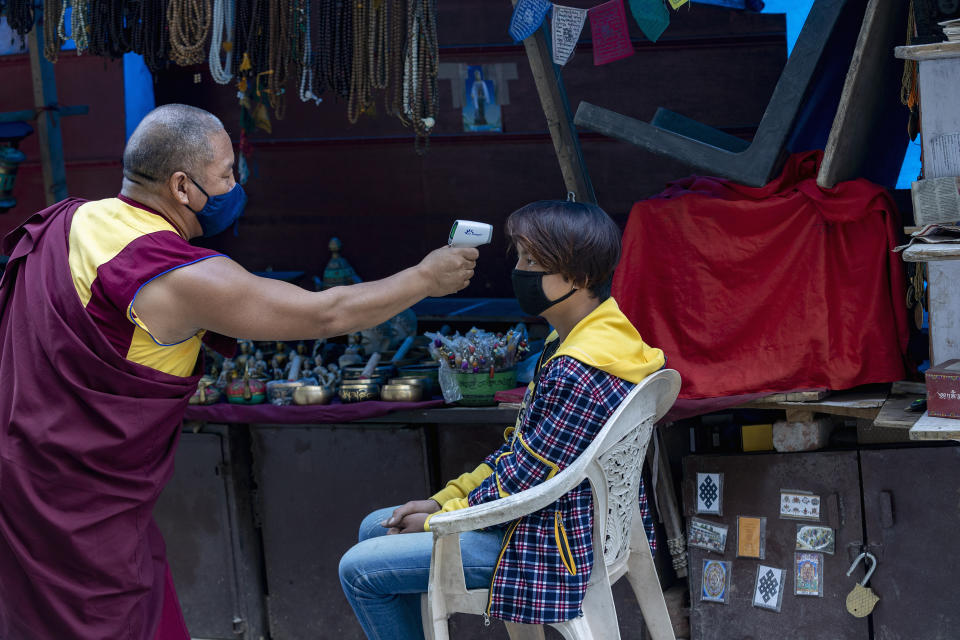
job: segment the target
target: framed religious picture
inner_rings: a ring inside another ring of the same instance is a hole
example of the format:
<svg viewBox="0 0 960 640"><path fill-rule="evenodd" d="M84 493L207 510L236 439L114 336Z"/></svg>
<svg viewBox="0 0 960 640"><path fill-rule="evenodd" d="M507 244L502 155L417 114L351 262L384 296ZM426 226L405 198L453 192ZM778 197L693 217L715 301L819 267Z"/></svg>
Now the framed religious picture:
<svg viewBox="0 0 960 640"><path fill-rule="evenodd" d="M796 552L794 573L795 583L795 596L812 596L823 597L823 555L815 552Z"/></svg>
<svg viewBox="0 0 960 640"><path fill-rule="evenodd" d="M764 559L765 551L765 539L766 517L738 516L737 521L737 557Z"/></svg>
<svg viewBox="0 0 960 640"><path fill-rule="evenodd" d="M697 480L695 489L696 493L696 514L722 515L722 499L723 477L723 473L697 473Z"/></svg>
<svg viewBox="0 0 960 640"><path fill-rule="evenodd" d="M467 74L464 87L465 91L462 112L463 131L468 132L502 132L501 108L497 100L495 85L493 81L485 78L483 67L479 65L469 65L467 69Z"/></svg>
<svg viewBox="0 0 960 640"><path fill-rule="evenodd" d="M716 602L724 604L728 603L731 580L731 562L708 559L704 559L702 569L700 600L704 602Z"/></svg>
<svg viewBox="0 0 960 640"><path fill-rule="evenodd" d="M811 551L820 552L833 555L835 548L835 534L832 528L827 526L798 524L796 531L796 551Z"/></svg>
<svg viewBox="0 0 960 640"><path fill-rule="evenodd" d="M806 491L786 490L780 490L780 497L779 514L781 518L819 521L821 518L821 506L822 502L820 496L814 494Z"/></svg>
<svg viewBox="0 0 960 640"><path fill-rule="evenodd" d="M759 564L752 602L753 606L770 610L780 612L782 603L784 580L784 570Z"/></svg>
<svg viewBox="0 0 960 640"><path fill-rule="evenodd" d="M696 518L692 518L690 523L688 535L688 545L692 547L697 547L720 554L724 553L727 538L728 526L710 522Z"/></svg>

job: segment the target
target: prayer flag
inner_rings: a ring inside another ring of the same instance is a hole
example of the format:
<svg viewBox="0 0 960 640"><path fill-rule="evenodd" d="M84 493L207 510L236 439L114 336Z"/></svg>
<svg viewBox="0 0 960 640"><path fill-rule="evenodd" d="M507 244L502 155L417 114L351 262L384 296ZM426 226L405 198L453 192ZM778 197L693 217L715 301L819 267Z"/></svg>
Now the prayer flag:
<svg viewBox="0 0 960 640"><path fill-rule="evenodd" d="M669 2L671 6L674 10L678 9L689 1L690 0L669 0Z"/></svg>
<svg viewBox="0 0 960 640"><path fill-rule="evenodd" d="M593 43L594 61L595 67L633 55L634 51L628 35L628 29L622 0L610 0L605 3L597 6L589 10Z"/></svg>
<svg viewBox="0 0 960 640"><path fill-rule="evenodd" d="M655 43L669 25L670 17L669 11L662 0L629 0L631 11L635 20L647 38Z"/></svg>
<svg viewBox="0 0 960 640"><path fill-rule="evenodd" d="M516 43L524 40L535 32L540 26L553 4L547 0L517 0L509 29L509 33Z"/></svg>
<svg viewBox="0 0 960 640"><path fill-rule="evenodd" d="M584 9L554 5L552 16L552 26L553 62L561 66L567 63L573 54L581 33L588 11Z"/></svg>

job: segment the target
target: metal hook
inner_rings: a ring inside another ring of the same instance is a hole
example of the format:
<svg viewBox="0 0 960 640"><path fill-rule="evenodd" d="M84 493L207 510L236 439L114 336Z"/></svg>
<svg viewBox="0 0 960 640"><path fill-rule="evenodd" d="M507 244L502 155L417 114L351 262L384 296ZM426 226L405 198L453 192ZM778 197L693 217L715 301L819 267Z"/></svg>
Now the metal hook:
<svg viewBox="0 0 960 640"><path fill-rule="evenodd" d="M575 192L571 191L568 191L567 196L567 201L570 202L576 202L576 197Z"/></svg>
<svg viewBox="0 0 960 640"><path fill-rule="evenodd" d="M868 559L873 563L869 567L865 576L859 584L865 587L876 567L877 563L875 556L868 552L863 552L855 559L846 574L849 577L861 560Z"/></svg>

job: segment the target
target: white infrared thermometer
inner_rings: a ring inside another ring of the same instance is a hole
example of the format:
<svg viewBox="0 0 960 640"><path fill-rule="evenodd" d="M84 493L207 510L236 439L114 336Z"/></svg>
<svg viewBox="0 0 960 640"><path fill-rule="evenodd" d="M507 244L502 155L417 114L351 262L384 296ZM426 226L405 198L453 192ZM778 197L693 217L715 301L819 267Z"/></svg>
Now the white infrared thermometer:
<svg viewBox="0 0 960 640"><path fill-rule="evenodd" d="M474 248L491 242L493 228L490 224L472 221L462 220L457 220L453 224L449 234L448 243L449 247L467 247Z"/></svg>

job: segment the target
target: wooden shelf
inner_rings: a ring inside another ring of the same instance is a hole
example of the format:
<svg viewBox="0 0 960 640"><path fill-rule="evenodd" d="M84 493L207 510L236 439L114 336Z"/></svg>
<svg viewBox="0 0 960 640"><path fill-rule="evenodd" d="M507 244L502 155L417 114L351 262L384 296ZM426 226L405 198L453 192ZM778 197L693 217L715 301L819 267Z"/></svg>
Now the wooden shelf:
<svg viewBox="0 0 960 640"><path fill-rule="evenodd" d="M929 412L925 412L910 430L910 440L955 440L960 441L960 419L954 419L934 417L929 416Z"/></svg>
<svg viewBox="0 0 960 640"><path fill-rule="evenodd" d="M895 56L899 58L919 61L948 58L960 58L960 42L942 42L922 45L901 46L895 47Z"/></svg>
<svg viewBox="0 0 960 640"><path fill-rule="evenodd" d="M906 411L913 401L924 397L923 395L913 394L891 394L883 405L873 424L876 427L892 428L907 431L922 417L920 413Z"/></svg>
<svg viewBox="0 0 960 640"><path fill-rule="evenodd" d="M887 397L887 392L854 391L835 393L822 400L812 401L792 401L766 402L762 399L744 404L742 407L760 409L780 409L792 412L805 412L831 414L872 420L876 418Z"/></svg>
<svg viewBox="0 0 960 640"><path fill-rule="evenodd" d="M908 247L902 252L903 260L909 262L921 262L951 260L960 260L960 243L938 244L917 243Z"/></svg>

